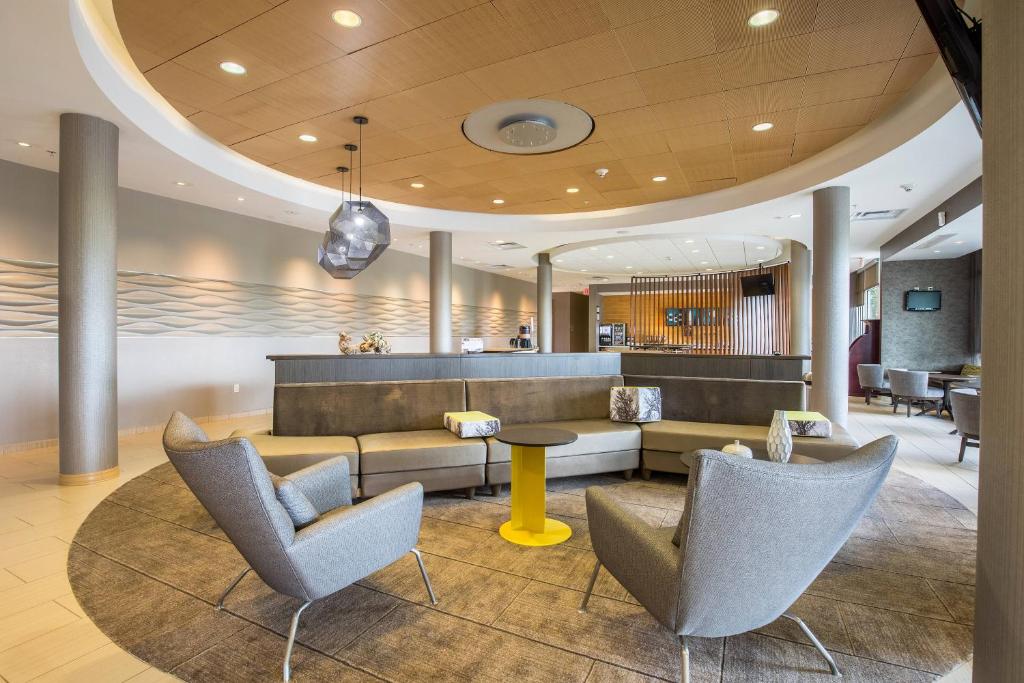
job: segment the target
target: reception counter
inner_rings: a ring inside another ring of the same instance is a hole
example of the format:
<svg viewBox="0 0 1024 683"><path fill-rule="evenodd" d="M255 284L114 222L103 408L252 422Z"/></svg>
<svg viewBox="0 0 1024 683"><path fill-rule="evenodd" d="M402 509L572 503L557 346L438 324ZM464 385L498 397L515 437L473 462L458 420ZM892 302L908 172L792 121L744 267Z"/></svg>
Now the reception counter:
<svg viewBox="0 0 1024 683"><path fill-rule="evenodd" d="M477 378L542 377L604 375L612 374L786 380L801 380L809 365L809 356L707 355L649 351L629 352L568 353L389 354L329 355L271 355L267 358L275 363L275 382L279 384L360 381Z"/></svg>

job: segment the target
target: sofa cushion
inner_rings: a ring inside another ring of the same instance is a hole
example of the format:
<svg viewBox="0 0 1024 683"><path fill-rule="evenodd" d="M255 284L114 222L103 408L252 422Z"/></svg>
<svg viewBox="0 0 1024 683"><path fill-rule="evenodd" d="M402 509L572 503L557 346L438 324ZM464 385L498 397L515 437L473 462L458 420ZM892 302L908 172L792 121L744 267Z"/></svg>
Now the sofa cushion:
<svg viewBox="0 0 1024 683"><path fill-rule="evenodd" d="M524 424L569 420L604 419L609 418L609 398L611 386L622 386L622 376L593 376L466 380L467 405L470 410L478 410L498 418L503 425Z"/></svg>
<svg viewBox="0 0 1024 683"><path fill-rule="evenodd" d="M624 382L629 385L661 387L662 398L662 419L743 425L769 425L775 410L792 410L801 411L806 409L806 387L803 382L793 381L625 375Z"/></svg>
<svg viewBox="0 0 1024 683"><path fill-rule="evenodd" d="M767 458L767 443L768 427L762 426L664 420L660 422L641 425L643 450L688 454L699 449L720 450L723 446L736 440L751 448L756 457ZM844 457L859 447L858 442L841 426L833 424L833 434L831 438L809 437L793 437L793 452L824 461L831 461Z"/></svg>
<svg viewBox="0 0 1024 683"><path fill-rule="evenodd" d="M355 382L307 384L278 384L274 390L274 434L280 436L354 436L410 430L429 430L441 427L444 412L466 410L465 384L463 380L430 380L426 381Z"/></svg>
<svg viewBox="0 0 1024 683"><path fill-rule="evenodd" d="M461 439L445 429L432 429L385 433L367 434L359 437L361 475L369 474L486 464L487 447L481 438Z"/></svg>
<svg viewBox="0 0 1024 683"><path fill-rule="evenodd" d="M357 477L359 472L359 448L356 438L345 436L301 437L286 437L271 435L269 430L254 431L236 430L231 433L231 437L247 437L261 456L270 472L283 476L334 457L345 456L348 460L350 476Z"/></svg>
<svg viewBox="0 0 1024 683"><path fill-rule="evenodd" d="M619 451L638 450L641 446L641 432L637 424L613 422L609 419L597 419L593 420L574 420L537 423L536 427L564 429L575 433L579 436L573 443L546 448L547 459ZM499 441L494 437L487 437L487 463L511 462L511 447Z"/></svg>

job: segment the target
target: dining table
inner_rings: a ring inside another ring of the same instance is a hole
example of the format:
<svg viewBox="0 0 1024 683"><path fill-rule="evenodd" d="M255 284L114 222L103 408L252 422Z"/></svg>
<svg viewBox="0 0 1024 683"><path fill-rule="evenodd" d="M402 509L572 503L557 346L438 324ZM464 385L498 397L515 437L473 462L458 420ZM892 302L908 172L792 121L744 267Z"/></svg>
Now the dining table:
<svg viewBox="0 0 1024 683"><path fill-rule="evenodd" d="M942 410L948 413L952 419L952 412L950 398L950 390L952 385L956 383L963 384L969 387L980 389L981 381L980 376L974 375L963 375L954 373L936 372L929 372L929 382L935 385L940 385L943 390L943 399Z"/></svg>

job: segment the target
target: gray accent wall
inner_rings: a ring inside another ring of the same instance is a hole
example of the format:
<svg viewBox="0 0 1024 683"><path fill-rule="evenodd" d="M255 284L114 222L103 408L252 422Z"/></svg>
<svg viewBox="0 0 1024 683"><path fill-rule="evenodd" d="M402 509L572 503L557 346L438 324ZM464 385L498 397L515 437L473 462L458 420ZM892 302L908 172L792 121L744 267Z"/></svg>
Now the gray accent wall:
<svg viewBox="0 0 1024 683"><path fill-rule="evenodd" d="M274 370L267 354L336 354L338 330L346 330L357 341L372 328L388 333L395 352L426 352L429 347L429 262L425 257L389 249L368 271L349 281L333 280L314 261L319 235L311 231L121 188L118 192L118 423L121 430L159 425L176 408L201 418L265 410L271 408ZM57 434L56 264L57 260L57 177L55 173L0 161L0 377L0 446L54 439ZM461 336L485 336L485 344L505 346L520 322L535 314L535 286L531 283L454 265L452 283L454 346Z"/></svg>
<svg viewBox="0 0 1024 683"><path fill-rule="evenodd" d="M962 364L974 362L971 347L971 254L957 259L886 261L881 264L881 361L883 366L923 370L958 369ZM923 289L931 287L942 291L941 311L913 312L904 310L904 293L915 287Z"/></svg>

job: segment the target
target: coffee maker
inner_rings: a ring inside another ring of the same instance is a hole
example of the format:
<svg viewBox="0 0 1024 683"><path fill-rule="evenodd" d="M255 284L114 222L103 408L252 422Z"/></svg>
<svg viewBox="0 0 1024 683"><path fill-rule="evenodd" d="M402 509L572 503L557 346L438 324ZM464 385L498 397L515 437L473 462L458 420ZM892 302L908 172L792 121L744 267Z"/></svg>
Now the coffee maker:
<svg viewBox="0 0 1024 683"><path fill-rule="evenodd" d="M518 329L518 333L516 337L510 338L509 343L510 348L521 349L528 349L532 348L532 342L531 325L520 325Z"/></svg>

